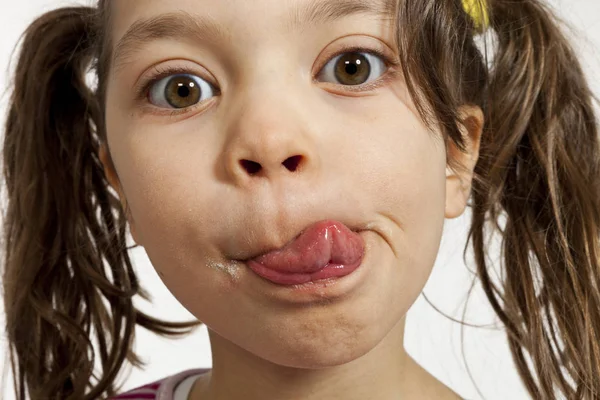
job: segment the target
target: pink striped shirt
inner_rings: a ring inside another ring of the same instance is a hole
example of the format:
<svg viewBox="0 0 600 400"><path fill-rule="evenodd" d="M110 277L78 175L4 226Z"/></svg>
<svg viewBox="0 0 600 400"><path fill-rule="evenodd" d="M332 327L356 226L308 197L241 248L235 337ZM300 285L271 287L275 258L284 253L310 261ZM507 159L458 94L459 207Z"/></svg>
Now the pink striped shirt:
<svg viewBox="0 0 600 400"><path fill-rule="evenodd" d="M174 396L177 385L181 383L188 378L192 378L198 375L209 371L211 369L189 369L162 379L128 391L111 398L108 400L177 400Z"/></svg>

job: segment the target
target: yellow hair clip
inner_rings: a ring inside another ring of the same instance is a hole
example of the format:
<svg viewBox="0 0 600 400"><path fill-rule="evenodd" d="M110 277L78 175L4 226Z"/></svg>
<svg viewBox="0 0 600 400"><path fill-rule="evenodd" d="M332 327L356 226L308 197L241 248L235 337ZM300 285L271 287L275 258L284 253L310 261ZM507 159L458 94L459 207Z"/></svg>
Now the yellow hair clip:
<svg viewBox="0 0 600 400"><path fill-rule="evenodd" d="M462 0L463 5L464 9L471 17L473 19L476 30L482 32L489 24L489 19L486 2L485 0Z"/></svg>

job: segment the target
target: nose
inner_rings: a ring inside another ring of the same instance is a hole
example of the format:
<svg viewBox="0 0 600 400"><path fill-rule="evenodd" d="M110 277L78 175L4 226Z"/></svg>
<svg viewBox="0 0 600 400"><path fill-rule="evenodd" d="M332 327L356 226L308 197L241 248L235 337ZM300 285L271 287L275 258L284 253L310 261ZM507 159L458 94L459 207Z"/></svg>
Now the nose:
<svg viewBox="0 0 600 400"><path fill-rule="evenodd" d="M231 111L227 119L229 123L224 153L224 163L228 178L234 185L242 187L251 185L257 181L272 181L286 179L290 180L299 179L313 173L318 164L315 136L311 133L309 118L301 116L302 110L307 110L294 101L266 101L264 93L259 100L255 98L248 102L237 112Z"/></svg>

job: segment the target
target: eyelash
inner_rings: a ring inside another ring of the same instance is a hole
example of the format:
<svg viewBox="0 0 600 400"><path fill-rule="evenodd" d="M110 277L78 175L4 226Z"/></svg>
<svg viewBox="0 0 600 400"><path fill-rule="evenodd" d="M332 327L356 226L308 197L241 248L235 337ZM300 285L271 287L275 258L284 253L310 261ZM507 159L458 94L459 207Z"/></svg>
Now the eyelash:
<svg viewBox="0 0 600 400"><path fill-rule="evenodd" d="M348 91L356 93L372 91L385 85L396 77L398 73L397 68L400 64L399 60L395 58L390 58L386 53L381 50L373 48L366 48L354 45L348 45L338 50L332 55L320 67L319 74L328 63L340 55L353 52L360 53L364 53L379 57L385 64L386 70L381 77L370 83L358 85L338 85L344 87ZM153 85L162 79L172 75L193 74L189 68L174 66L168 66L164 67L158 66L154 66L152 74L139 83L134 90L136 94L136 101L143 102L149 104L148 99L149 92ZM201 102L189 107L178 109L166 109L162 111L174 116L188 112L204 102ZM211 85L215 91L215 96L221 93L219 89L206 80ZM150 105L154 109L158 107ZM314 77L313 82L317 82Z"/></svg>

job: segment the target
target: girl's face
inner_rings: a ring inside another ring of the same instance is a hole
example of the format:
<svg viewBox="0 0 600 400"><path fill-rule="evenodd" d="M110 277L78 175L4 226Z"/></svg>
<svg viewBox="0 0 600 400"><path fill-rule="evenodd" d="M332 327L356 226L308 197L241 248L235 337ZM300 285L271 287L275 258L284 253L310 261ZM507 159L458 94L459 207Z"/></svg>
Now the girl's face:
<svg viewBox="0 0 600 400"><path fill-rule="evenodd" d="M446 151L439 132L428 131L420 119L406 89L398 66L392 15L382 2L321 0L317 10L312 0L222 0L133 1L111 2L114 61L107 85L107 135L116 171L108 171L131 211L130 222L134 238L144 249L167 287L190 312L223 338L267 360L282 365L311 368L345 363L370 351L401 321L427 281L438 252L444 220L462 214L469 189L446 169ZM265 281L238 260L265 248L281 247L311 223L326 219L338 220L361 232L367 247L362 269L330 286L300 292Z"/></svg>

